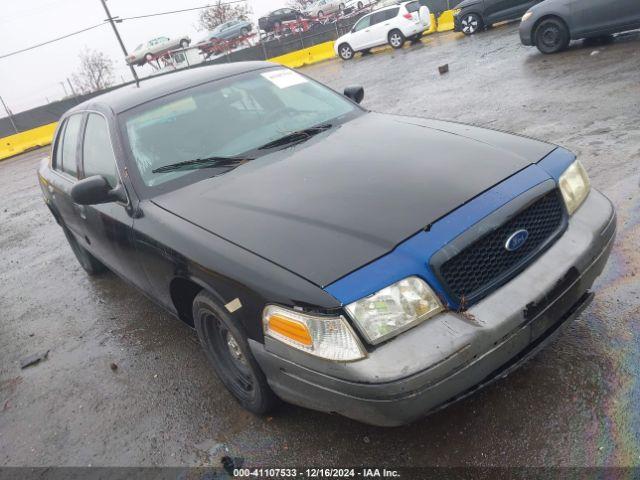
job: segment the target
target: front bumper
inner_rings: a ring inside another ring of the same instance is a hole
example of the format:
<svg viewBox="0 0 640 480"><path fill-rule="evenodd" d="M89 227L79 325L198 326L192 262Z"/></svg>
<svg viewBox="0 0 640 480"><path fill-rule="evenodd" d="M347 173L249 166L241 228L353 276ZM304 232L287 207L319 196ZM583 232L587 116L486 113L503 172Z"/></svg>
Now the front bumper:
<svg viewBox="0 0 640 480"><path fill-rule="evenodd" d="M324 361L295 351L274 340L266 338L265 345L250 340L251 348L274 391L285 401L316 410L338 413L363 422L383 426L392 426L405 424L441 408L470 394L511 372L547 345L576 317L592 298L589 288L604 268L612 247L616 228L615 212L609 200L593 189L584 205L571 217L568 229L561 238L522 273L462 314L451 312L441 314L369 352L368 357L360 361L342 364Z"/></svg>
<svg viewBox="0 0 640 480"><path fill-rule="evenodd" d="M534 19L529 18L526 22L521 22L519 29L519 34L522 44L526 46L534 46L533 37L533 29Z"/></svg>

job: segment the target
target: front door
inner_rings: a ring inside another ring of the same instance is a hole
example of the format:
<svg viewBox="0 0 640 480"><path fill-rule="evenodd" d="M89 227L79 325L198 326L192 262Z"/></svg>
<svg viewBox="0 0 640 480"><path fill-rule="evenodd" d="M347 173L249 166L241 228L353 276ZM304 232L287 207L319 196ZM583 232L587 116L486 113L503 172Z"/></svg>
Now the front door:
<svg viewBox="0 0 640 480"><path fill-rule="evenodd" d="M83 114L74 114L64 120L54 146L52 164L54 175L52 175L47 186L55 209L58 213L64 226L78 238L82 236L83 230L82 207L74 203L71 197L71 189L77 181L78 175L78 154L80 135L83 119Z"/></svg>
<svg viewBox="0 0 640 480"><path fill-rule="evenodd" d="M139 260L136 254L132 237L133 218L127 205L120 202L112 202L107 204L86 206L85 219L85 247L117 274L130 281L143 290L147 291L149 287L146 276L139 265ZM111 187L115 187L121 182L117 169L114 152L111 142L107 121L102 115L95 113L89 113L84 133L82 149L82 178L100 175L106 179Z"/></svg>
<svg viewBox="0 0 640 480"><path fill-rule="evenodd" d="M371 40L370 38L372 14L363 17L356 23L353 29L349 40L351 47L355 50L360 50L366 48L370 44Z"/></svg>

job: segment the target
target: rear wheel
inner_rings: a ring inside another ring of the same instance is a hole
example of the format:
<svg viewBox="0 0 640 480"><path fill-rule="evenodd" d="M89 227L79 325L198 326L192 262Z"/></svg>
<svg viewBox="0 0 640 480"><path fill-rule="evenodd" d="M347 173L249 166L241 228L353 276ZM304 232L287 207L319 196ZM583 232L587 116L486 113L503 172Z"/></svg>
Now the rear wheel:
<svg viewBox="0 0 640 480"><path fill-rule="evenodd" d="M462 26L462 32L466 35L472 35L478 32L483 26L483 22L481 18L478 14L472 13L464 15L460 21Z"/></svg>
<svg viewBox="0 0 640 480"><path fill-rule="evenodd" d="M243 27L241 30L241 34L242 36L246 36L249 32L249 29L247 27Z"/></svg>
<svg viewBox="0 0 640 480"><path fill-rule="evenodd" d="M395 29L388 33L388 43L395 49L401 49L404 44L406 39L400 30Z"/></svg>
<svg viewBox="0 0 640 480"><path fill-rule="evenodd" d="M187 39L182 39L180 42L180 47L183 48L183 49L188 47L190 43Z"/></svg>
<svg viewBox="0 0 640 480"><path fill-rule="evenodd" d="M570 40L569 31L564 23L558 19L553 18L549 18L540 23L535 32L535 37L536 45L540 52L547 54L556 53L568 47Z"/></svg>
<svg viewBox="0 0 640 480"><path fill-rule="evenodd" d="M358 10L360 10L364 8L364 5L362 1L358 1L357 6Z"/></svg>
<svg viewBox="0 0 640 480"><path fill-rule="evenodd" d="M320 18L323 18L324 16L324 12L321 10L319 11L317 16Z"/></svg>
<svg viewBox="0 0 640 480"><path fill-rule="evenodd" d="M245 332L240 323L231 318L227 311L222 307L213 295L203 291L196 296L193 303L193 316L198 336L208 358L221 381L244 408L256 414L265 414L278 404L279 400L269 386L263 373L250 350Z"/></svg>
<svg viewBox="0 0 640 480"><path fill-rule="evenodd" d="M91 276L97 275L108 270L105 265L97 259L83 247L79 243L75 237L66 227L62 227L65 236L72 250L78 261L87 274Z"/></svg>
<svg viewBox="0 0 640 480"><path fill-rule="evenodd" d="M145 54L145 57L144 57L147 62L151 62L154 58L152 54L150 53Z"/></svg>
<svg viewBox="0 0 640 480"><path fill-rule="evenodd" d="M339 46L338 49L339 56L344 60L351 60L353 57L355 53L351 46L348 44L344 43Z"/></svg>
<svg viewBox="0 0 640 480"><path fill-rule="evenodd" d="M340 13L344 12L345 8L345 4L344 3L340 3L339 6L339 11Z"/></svg>

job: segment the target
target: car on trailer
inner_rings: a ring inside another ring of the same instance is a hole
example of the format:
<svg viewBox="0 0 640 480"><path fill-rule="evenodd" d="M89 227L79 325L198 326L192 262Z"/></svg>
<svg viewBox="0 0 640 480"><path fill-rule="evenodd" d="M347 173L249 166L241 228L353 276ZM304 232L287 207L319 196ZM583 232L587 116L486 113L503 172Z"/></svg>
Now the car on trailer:
<svg viewBox="0 0 640 480"><path fill-rule="evenodd" d="M365 94L361 87L347 87L342 95L297 72L266 62L239 62L192 69L153 78L91 98L63 114L54 136L51 159L42 163L37 176L46 203L83 268L91 275L110 269L195 330L216 374L240 404L253 413L266 414L280 400L382 426L402 425L458 400L515 370L559 335L593 299L592 285L605 266L615 238L616 216L611 201L591 186L585 169L573 153L549 143L463 124L370 112L359 105Z"/></svg>
<svg viewBox="0 0 640 480"><path fill-rule="evenodd" d="M304 18L304 14L299 10L288 7L284 8L281 8L271 12L264 16L259 18L258 23L259 29L267 33L271 32L280 27L283 22L298 20Z"/></svg>
<svg viewBox="0 0 640 480"><path fill-rule="evenodd" d="M183 35L176 37L169 37L165 36L157 37L137 46L131 54L126 57L126 62L130 65L136 65L140 66L152 61L156 58L165 54L172 50L181 48L186 49L192 41L188 35Z"/></svg>

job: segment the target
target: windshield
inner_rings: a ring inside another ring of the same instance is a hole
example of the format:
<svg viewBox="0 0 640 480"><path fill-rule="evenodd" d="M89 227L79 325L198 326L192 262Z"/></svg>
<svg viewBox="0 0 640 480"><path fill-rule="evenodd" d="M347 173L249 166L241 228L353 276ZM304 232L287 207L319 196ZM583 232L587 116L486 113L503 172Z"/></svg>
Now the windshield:
<svg viewBox="0 0 640 480"><path fill-rule="evenodd" d="M165 97L136 108L127 114L124 131L130 151L142 182L149 188L193 173L189 171L153 171L172 164L213 157L254 157L270 153L270 150L259 150L262 146L296 132L319 125L338 122L347 115L359 109L343 96L293 71L281 68L250 72L224 80L216 81Z"/></svg>

